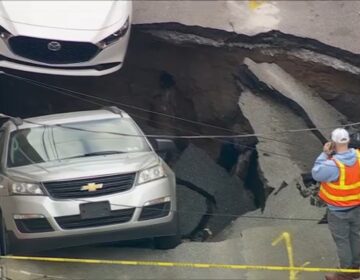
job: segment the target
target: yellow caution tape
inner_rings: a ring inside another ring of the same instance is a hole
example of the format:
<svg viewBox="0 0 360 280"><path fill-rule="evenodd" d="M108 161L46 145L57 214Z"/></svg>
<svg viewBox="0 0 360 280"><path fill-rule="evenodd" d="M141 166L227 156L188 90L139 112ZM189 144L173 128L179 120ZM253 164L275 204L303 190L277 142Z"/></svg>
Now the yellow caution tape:
<svg viewBox="0 0 360 280"><path fill-rule="evenodd" d="M360 272L360 269L346 269L328 268L308 267L282 266L260 265L251 265L229 264L198 263L184 262L171 262L149 261L116 260L96 259L65 258L47 257L18 256L17 256L1 256L2 259L35 261L52 262L77 263L88 264L97 264L120 265L146 266L169 267L196 268L211 269L209 268L218 269L245 270L257 270L280 271L287 271L310 272L331 272L354 273Z"/></svg>

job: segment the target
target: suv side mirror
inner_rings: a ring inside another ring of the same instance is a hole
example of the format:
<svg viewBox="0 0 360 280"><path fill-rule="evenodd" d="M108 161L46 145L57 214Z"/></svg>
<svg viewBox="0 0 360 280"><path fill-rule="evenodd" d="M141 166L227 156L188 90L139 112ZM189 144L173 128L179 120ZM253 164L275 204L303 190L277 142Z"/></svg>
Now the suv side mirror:
<svg viewBox="0 0 360 280"><path fill-rule="evenodd" d="M174 140L166 139L153 139L156 141L152 141L155 151L161 153L175 151L176 149L176 147L173 141Z"/></svg>

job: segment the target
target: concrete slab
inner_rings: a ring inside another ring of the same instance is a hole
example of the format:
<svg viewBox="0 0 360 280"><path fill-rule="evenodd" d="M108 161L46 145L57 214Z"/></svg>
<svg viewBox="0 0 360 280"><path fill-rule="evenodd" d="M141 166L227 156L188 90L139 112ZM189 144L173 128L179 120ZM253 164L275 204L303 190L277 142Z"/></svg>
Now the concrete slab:
<svg viewBox="0 0 360 280"><path fill-rule="evenodd" d="M304 111L311 121L319 130L319 131L325 139L329 139L330 134L334 127L338 127L348 122L345 116L339 112L315 92L295 79L276 64L272 63L256 63L247 57L244 62L249 68L250 71L261 81L277 91L285 97L299 105Z"/></svg>
<svg viewBox="0 0 360 280"><path fill-rule="evenodd" d="M309 172L317 155L321 150L321 143L312 133L290 134L278 134L275 132L289 129L302 128L306 127L305 122L290 109L283 104L276 101L269 96L257 95L249 91L244 91L241 95L239 102L242 111L250 122L255 132L260 133L273 137L289 144L264 139L256 146L262 150L269 151L269 153L259 152L259 165L267 181L269 186L274 187L275 191L270 195L266 203L265 209L263 214L272 217L301 218L321 218L324 212L323 210L310 206L309 200L300 196L296 187L296 181L300 176L301 173ZM284 181L288 185L282 189L280 188ZM282 157L271 153L282 154Z"/></svg>
<svg viewBox="0 0 360 280"><path fill-rule="evenodd" d="M216 207L214 210L214 215L218 214L220 216L215 216L210 219L209 226L210 230L215 234L221 229L227 225L239 215L255 209L253 200L249 192L245 190L243 183L237 176L232 176L224 169L215 163L213 159L202 150L193 145L189 145L189 146L180 157L174 168L177 177L190 182L206 192L216 200ZM194 209L194 200L189 201L189 210ZM188 219L192 219L196 217L187 216Z"/></svg>

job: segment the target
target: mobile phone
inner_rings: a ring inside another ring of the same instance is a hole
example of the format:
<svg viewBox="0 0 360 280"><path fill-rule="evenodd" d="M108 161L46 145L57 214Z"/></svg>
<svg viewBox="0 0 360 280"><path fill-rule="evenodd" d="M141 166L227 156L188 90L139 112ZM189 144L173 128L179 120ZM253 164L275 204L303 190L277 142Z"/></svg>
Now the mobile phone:
<svg viewBox="0 0 360 280"><path fill-rule="evenodd" d="M330 149L331 154L335 153L335 144L332 140L330 143L331 143L330 146L329 151Z"/></svg>

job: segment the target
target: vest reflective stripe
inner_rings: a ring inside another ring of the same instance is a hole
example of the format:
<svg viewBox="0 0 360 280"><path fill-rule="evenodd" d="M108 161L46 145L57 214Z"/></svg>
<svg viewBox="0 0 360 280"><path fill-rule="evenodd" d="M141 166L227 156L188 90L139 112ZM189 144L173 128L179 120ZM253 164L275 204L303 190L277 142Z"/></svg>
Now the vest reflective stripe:
<svg viewBox="0 0 360 280"><path fill-rule="evenodd" d="M357 159L358 159L355 165L351 167L345 167L347 166L334 158L334 161L339 169L339 177L338 181L334 182L323 182L320 189L319 196L327 203L331 205L344 207L349 206L355 206L360 205L360 151L356 150Z"/></svg>
<svg viewBox="0 0 360 280"><path fill-rule="evenodd" d="M350 190L355 189L360 187L360 182L357 183L348 185L335 185L331 183L327 183L327 185L331 186L331 188L341 190Z"/></svg>
<svg viewBox="0 0 360 280"><path fill-rule="evenodd" d="M353 189L349 190L344 190L334 189L325 184L322 185L324 190L331 195L336 196L343 196L354 195L360 193L360 188Z"/></svg>
<svg viewBox="0 0 360 280"><path fill-rule="evenodd" d="M328 198L332 200L344 202L345 201L350 201L359 200L360 203L360 189L358 194L357 194L345 196L335 196L330 194L325 190L323 189L322 191L324 195Z"/></svg>
<svg viewBox="0 0 360 280"><path fill-rule="evenodd" d="M320 191L319 195L322 200L326 203L330 205L331 205L339 207L343 207L356 206L360 204L356 202L358 201L356 199L355 203L349 203L349 201L339 201L333 202L335 201L328 198L322 193Z"/></svg>

